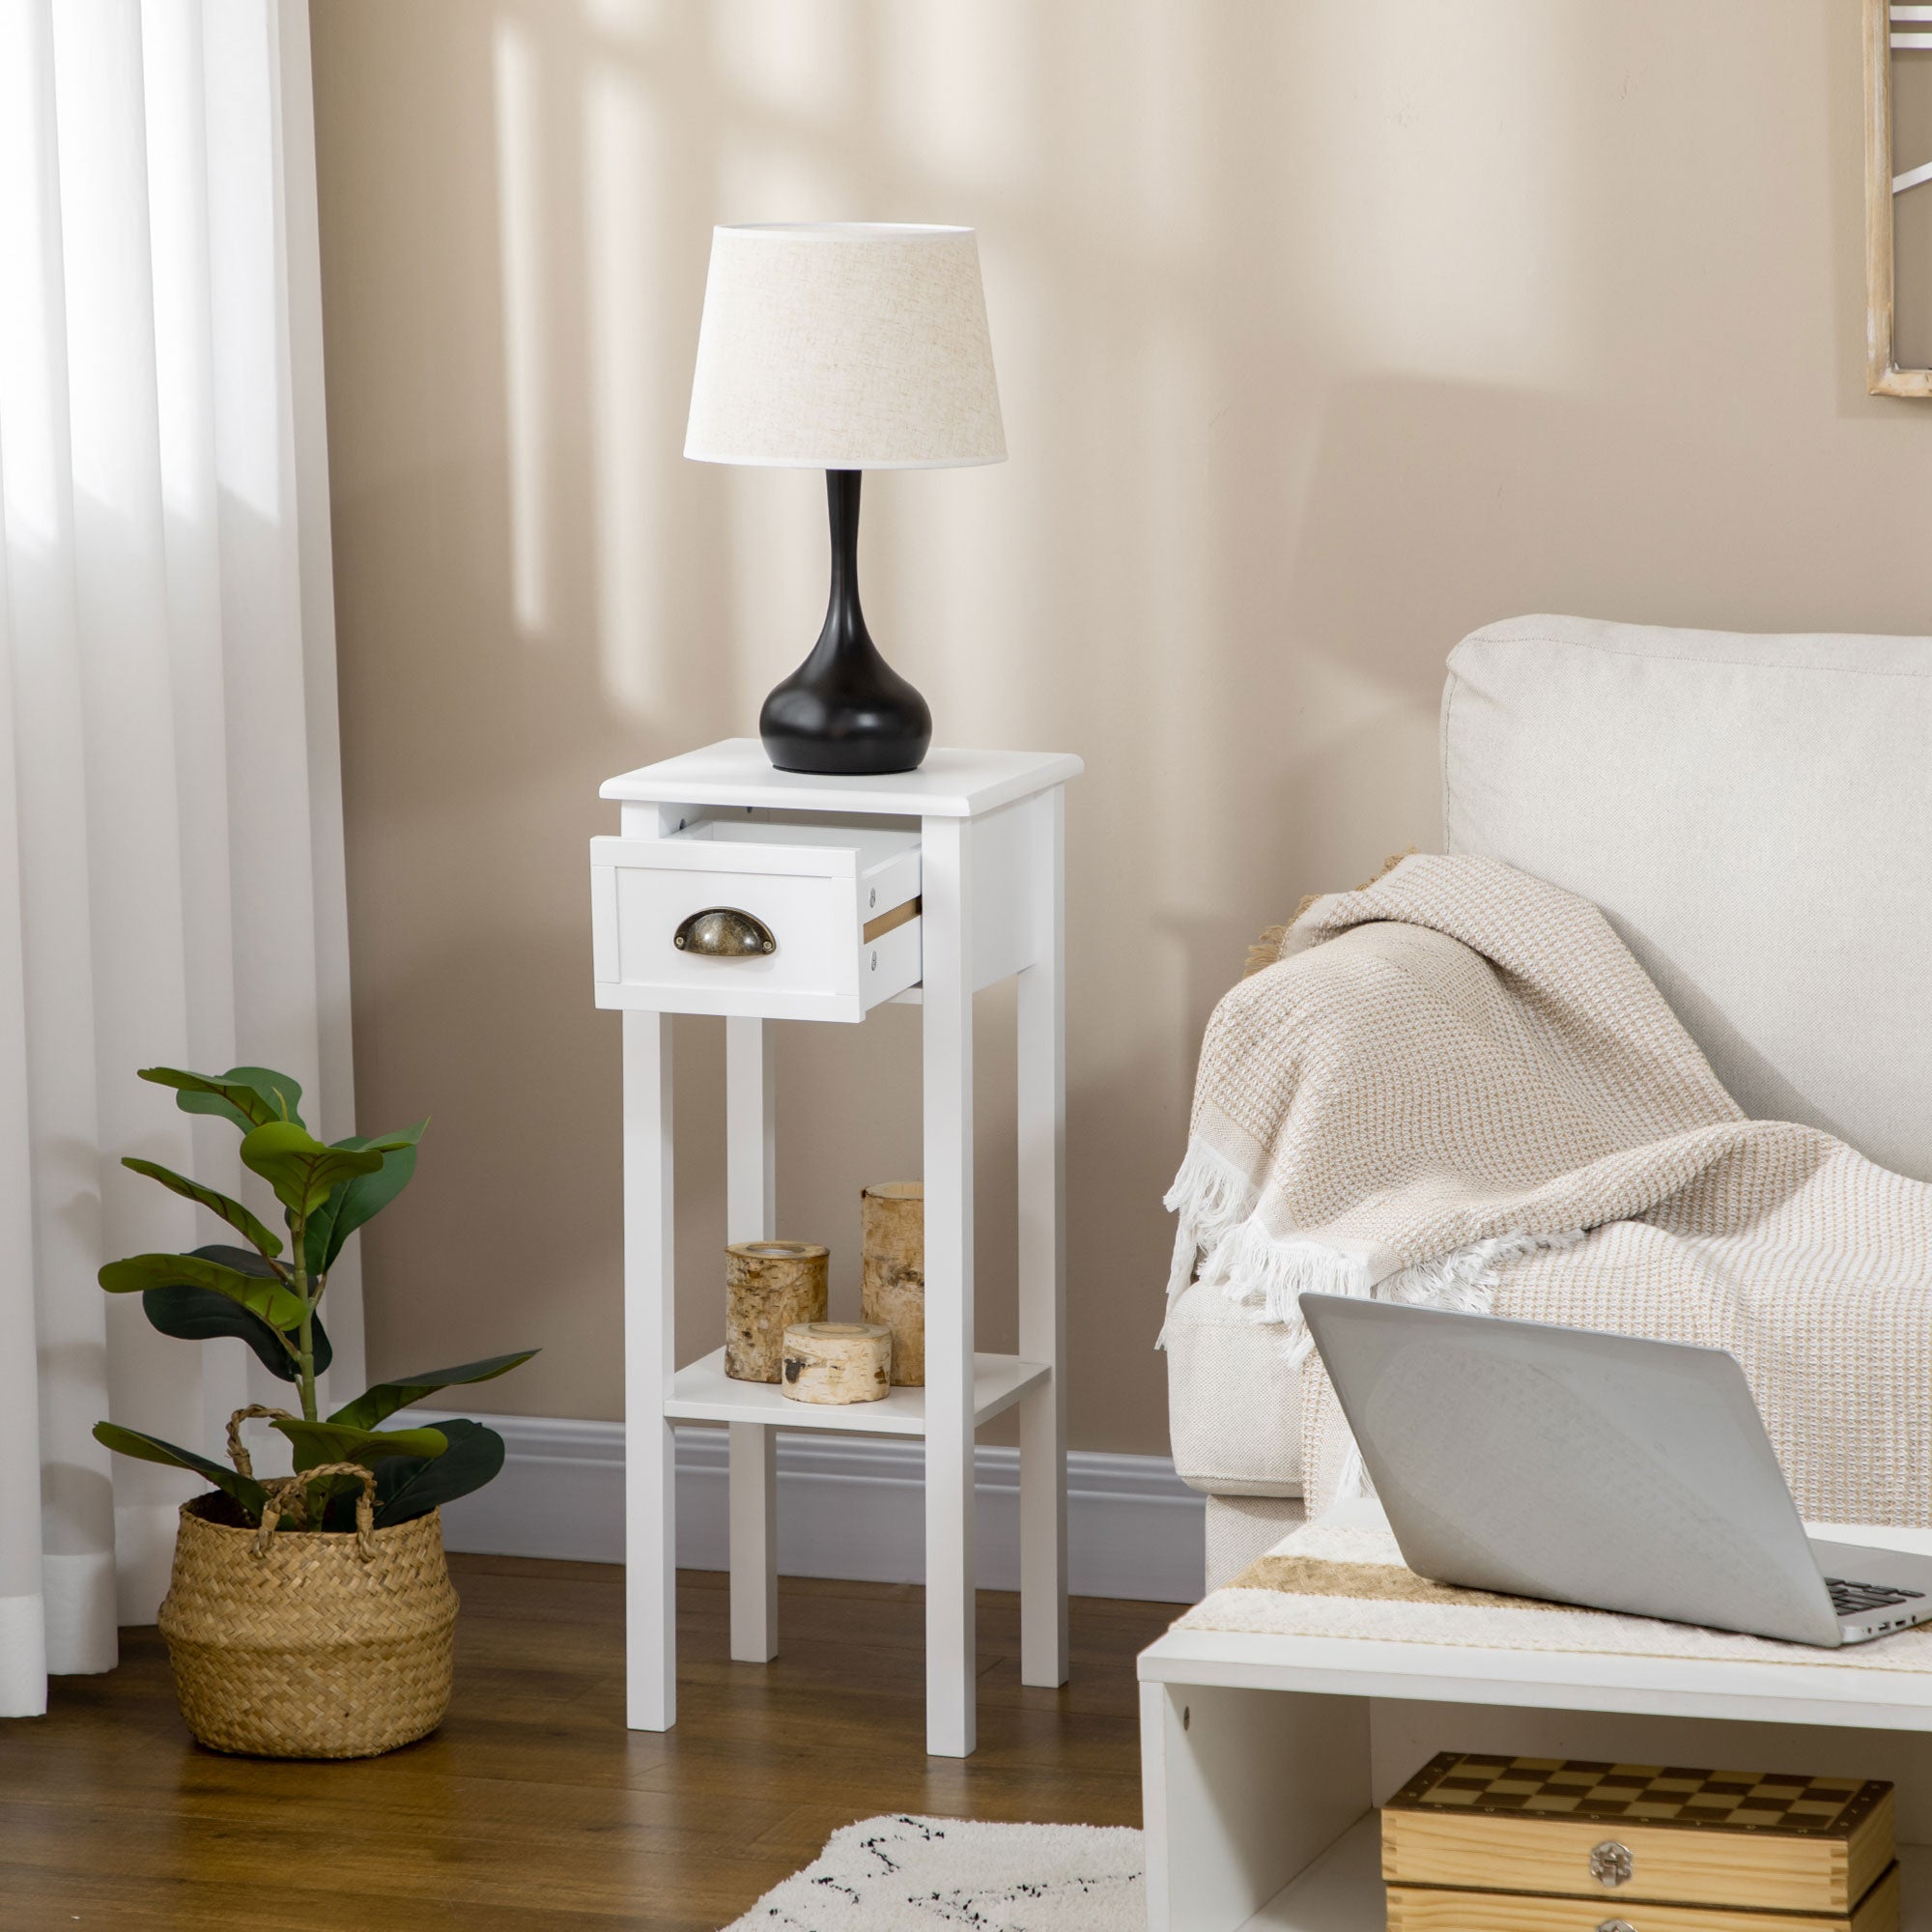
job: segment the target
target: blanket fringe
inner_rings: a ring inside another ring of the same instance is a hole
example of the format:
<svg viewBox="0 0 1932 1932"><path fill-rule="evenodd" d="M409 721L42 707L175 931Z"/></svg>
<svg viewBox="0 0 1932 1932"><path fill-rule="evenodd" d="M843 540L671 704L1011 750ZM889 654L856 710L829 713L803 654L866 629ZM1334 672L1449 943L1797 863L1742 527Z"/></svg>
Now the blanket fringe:
<svg viewBox="0 0 1932 1932"><path fill-rule="evenodd" d="M1252 1218L1230 1232L1208 1253L1198 1277L1205 1286L1219 1288L1234 1303L1252 1311L1255 1321L1283 1327L1289 1360L1300 1361L1311 1346L1297 1299L1304 1292L1365 1297L1373 1289L1366 1259L1319 1241L1276 1237Z"/></svg>
<svg viewBox="0 0 1932 1932"><path fill-rule="evenodd" d="M1482 1239L1436 1259L1413 1264L1377 1284L1376 1299L1477 1314L1491 1313L1499 1265L1535 1252L1572 1248L1583 1239L1582 1229L1541 1235L1515 1233Z"/></svg>
<svg viewBox="0 0 1932 1932"><path fill-rule="evenodd" d="M1166 1294L1166 1307L1170 1315L1176 1299L1191 1284L1200 1259L1251 1215L1260 1193L1254 1182L1204 1143L1193 1140L1162 1205L1179 1217ZM1165 1321L1155 1347L1164 1347Z"/></svg>
<svg viewBox="0 0 1932 1932"><path fill-rule="evenodd" d="M1570 1247L1582 1239L1582 1229L1548 1234L1511 1233L1482 1239L1373 1282L1364 1257L1317 1240L1275 1236L1253 1215L1260 1192L1253 1181L1204 1142L1194 1140L1162 1204L1179 1217L1165 1302L1169 1317L1179 1295L1195 1281L1218 1289L1261 1323L1282 1327L1288 1360L1300 1361L1312 1346L1297 1302L1303 1292L1343 1294L1474 1313L1490 1312L1499 1266L1535 1251ZM1166 1321L1155 1347L1165 1347Z"/></svg>

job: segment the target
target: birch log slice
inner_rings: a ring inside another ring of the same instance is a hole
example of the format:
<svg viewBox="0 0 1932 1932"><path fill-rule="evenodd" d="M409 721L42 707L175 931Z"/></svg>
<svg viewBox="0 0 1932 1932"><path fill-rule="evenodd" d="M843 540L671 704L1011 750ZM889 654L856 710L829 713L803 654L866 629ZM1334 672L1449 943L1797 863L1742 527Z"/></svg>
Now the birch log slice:
<svg viewBox="0 0 1932 1932"><path fill-rule="evenodd" d="M734 1244L726 1247L727 1312L724 1371L729 1378L777 1384L781 1381L785 1331L794 1324L823 1321L828 1309L828 1250L824 1245L788 1241L764 1241Z"/></svg>
<svg viewBox="0 0 1932 1932"><path fill-rule="evenodd" d="M878 1323L812 1321L791 1325L784 1333L782 1395L794 1401L824 1405L851 1405L883 1399L890 1391L891 1332Z"/></svg>
<svg viewBox="0 0 1932 1932"><path fill-rule="evenodd" d="M866 1321L886 1325L893 1335L891 1380L895 1386L923 1386L924 1336L923 1227L923 1182L894 1182L869 1185L862 1192L862 1315Z"/></svg>

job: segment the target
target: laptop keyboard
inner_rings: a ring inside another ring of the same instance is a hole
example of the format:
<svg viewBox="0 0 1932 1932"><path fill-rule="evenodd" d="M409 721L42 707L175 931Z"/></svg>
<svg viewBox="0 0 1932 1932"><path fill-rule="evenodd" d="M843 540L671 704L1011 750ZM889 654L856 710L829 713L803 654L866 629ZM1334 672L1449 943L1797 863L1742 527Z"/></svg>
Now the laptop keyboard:
<svg viewBox="0 0 1932 1932"><path fill-rule="evenodd" d="M1842 1616L1856 1616L1874 1609L1923 1598L1924 1592L1830 1577L1826 1581L1835 1611Z"/></svg>

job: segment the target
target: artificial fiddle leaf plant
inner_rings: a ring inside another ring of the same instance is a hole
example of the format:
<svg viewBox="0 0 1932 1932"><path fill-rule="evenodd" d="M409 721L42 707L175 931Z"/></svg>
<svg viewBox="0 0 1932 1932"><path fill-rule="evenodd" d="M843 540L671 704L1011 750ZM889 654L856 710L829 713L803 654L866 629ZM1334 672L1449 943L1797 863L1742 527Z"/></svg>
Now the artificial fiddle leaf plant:
<svg viewBox="0 0 1932 1932"><path fill-rule="evenodd" d="M139 1293L148 1321L162 1333L183 1339L240 1338L274 1376L298 1388L301 1414L276 1416L270 1424L291 1442L294 1471L356 1463L375 1474L378 1528L407 1521L488 1483L503 1465L501 1436L475 1421L452 1418L434 1427L381 1429L387 1417L442 1388L490 1380L527 1360L535 1350L504 1354L379 1383L324 1418L317 1411L316 1378L329 1366L332 1351L318 1313L329 1274L349 1236L393 1201L412 1177L424 1121L394 1134L321 1143L301 1122L299 1084L274 1069L240 1065L217 1078L165 1067L141 1068L139 1078L174 1089L182 1111L223 1116L242 1129L242 1163L271 1189L287 1232L286 1240L245 1205L150 1160L127 1158L123 1164L213 1213L249 1245L216 1243L183 1254L143 1254L104 1265L98 1279L108 1293ZM269 1495L245 1465L238 1470L136 1431L102 1421L93 1434L112 1451L198 1472L221 1490L251 1523L260 1523ZM310 1512L323 1527L335 1528L347 1517L355 1478L322 1477L309 1490Z"/></svg>

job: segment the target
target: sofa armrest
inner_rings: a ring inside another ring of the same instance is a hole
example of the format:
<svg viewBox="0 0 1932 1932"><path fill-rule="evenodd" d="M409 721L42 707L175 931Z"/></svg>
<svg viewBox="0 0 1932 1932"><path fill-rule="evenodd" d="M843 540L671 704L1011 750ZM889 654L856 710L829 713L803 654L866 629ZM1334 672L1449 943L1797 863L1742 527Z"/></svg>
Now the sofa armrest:
<svg viewBox="0 0 1932 1932"><path fill-rule="evenodd" d="M1177 1298L1166 1329L1171 1437L1177 1471L1188 1485L1208 1494L1291 1497L1301 1494L1301 1375L1288 1360L1281 1329L1256 1325L1219 1291L1196 1283Z"/></svg>

